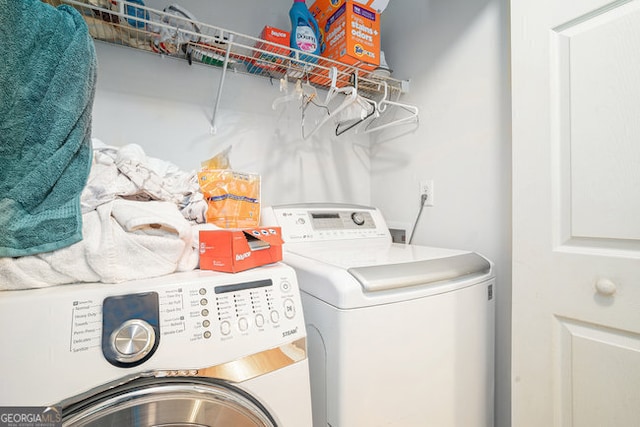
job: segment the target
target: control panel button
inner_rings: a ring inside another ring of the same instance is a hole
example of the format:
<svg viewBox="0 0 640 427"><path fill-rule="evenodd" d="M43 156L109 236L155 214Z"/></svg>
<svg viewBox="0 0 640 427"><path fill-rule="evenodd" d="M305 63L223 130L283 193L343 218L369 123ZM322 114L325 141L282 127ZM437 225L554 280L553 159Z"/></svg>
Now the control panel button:
<svg viewBox="0 0 640 427"><path fill-rule="evenodd" d="M365 219L362 214L357 212L353 212L351 215L351 217L354 223L359 226L363 225L365 223Z"/></svg>
<svg viewBox="0 0 640 427"><path fill-rule="evenodd" d="M263 327L265 322L264 316L261 314L257 314L255 318L255 322L257 327Z"/></svg>
<svg viewBox="0 0 640 427"><path fill-rule="evenodd" d="M230 322L226 321L224 321L220 324L220 328L221 334L225 336L230 334L231 330L231 326Z"/></svg>
<svg viewBox="0 0 640 427"><path fill-rule="evenodd" d="M280 287L281 285L281 290L286 293L289 293L291 290L291 285L288 281L284 280L286 281L282 281Z"/></svg>
<svg viewBox="0 0 640 427"><path fill-rule="evenodd" d="M271 320L273 323L277 323L279 322L279 318L280 316L278 312L274 310L275 311L271 311L270 316Z"/></svg>
<svg viewBox="0 0 640 427"><path fill-rule="evenodd" d="M294 315L296 314L295 305L292 299L286 299L284 302L284 312L285 316L289 319L291 319L296 316Z"/></svg>
<svg viewBox="0 0 640 427"><path fill-rule="evenodd" d="M135 362L145 357L154 346L156 338L154 329L145 321L140 319L132 319L125 322L111 334L111 343L116 355L116 360L125 363L130 363Z"/></svg>
<svg viewBox="0 0 640 427"><path fill-rule="evenodd" d="M246 318L243 317L238 320L238 326L239 330L243 332L247 330L248 328L248 322Z"/></svg>

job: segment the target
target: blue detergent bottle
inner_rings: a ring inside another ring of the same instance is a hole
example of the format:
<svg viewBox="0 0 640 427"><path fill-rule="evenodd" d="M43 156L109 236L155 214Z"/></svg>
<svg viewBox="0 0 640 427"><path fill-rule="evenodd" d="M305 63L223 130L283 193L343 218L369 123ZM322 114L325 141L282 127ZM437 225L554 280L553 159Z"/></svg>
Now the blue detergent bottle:
<svg viewBox="0 0 640 427"><path fill-rule="evenodd" d="M292 27L290 39L290 46L295 49L308 53L316 55L320 55L321 49L320 31L316 20L308 9L304 0L295 0L289 12ZM306 55L300 54L299 58L304 61L309 62L317 62L317 58ZM291 56L295 56L295 52L291 52Z"/></svg>

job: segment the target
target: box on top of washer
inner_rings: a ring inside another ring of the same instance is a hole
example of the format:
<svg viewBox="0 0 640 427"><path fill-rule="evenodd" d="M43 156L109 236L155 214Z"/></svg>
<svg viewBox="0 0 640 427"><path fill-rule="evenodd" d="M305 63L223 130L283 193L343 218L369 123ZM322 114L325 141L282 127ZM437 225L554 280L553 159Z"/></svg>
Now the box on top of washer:
<svg viewBox="0 0 640 427"><path fill-rule="evenodd" d="M210 270L234 273L263 265L277 262L282 260L282 240L280 227L260 227L251 229L200 230L199 237L200 268Z"/></svg>

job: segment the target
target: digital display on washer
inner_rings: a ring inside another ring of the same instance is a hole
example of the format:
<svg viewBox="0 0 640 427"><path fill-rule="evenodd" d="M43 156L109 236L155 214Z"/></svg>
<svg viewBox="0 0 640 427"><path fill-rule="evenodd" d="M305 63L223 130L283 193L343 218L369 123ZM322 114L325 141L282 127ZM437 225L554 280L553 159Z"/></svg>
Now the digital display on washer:
<svg viewBox="0 0 640 427"><path fill-rule="evenodd" d="M338 213L311 213L312 218L315 219L339 219L340 217Z"/></svg>
<svg viewBox="0 0 640 427"><path fill-rule="evenodd" d="M231 292L242 291L242 290L259 288L264 287L273 286L273 283L271 279L265 279L261 280L241 283L227 285L215 286L214 290L216 294L221 294Z"/></svg>

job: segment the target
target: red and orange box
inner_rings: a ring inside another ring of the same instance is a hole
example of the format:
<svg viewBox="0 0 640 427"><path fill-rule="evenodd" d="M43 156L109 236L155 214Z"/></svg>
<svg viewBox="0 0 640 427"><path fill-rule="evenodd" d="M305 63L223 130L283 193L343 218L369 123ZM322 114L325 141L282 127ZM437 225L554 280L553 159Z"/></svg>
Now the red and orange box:
<svg viewBox="0 0 640 427"><path fill-rule="evenodd" d="M282 260L282 240L280 227L259 227L250 229L200 230L199 237L200 269L211 270L233 273L277 262Z"/></svg>
<svg viewBox="0 0 640 427"><path fill-rule="evenodd" d="M289 43L290 45L290 32L285 30L270 26L264 26L259 39L284 46L282 48L274 46L271 44L260 41L255 44L255 47L261 51L254 51L252 62L248 66L250 72L256 72L264 70L274 70L282 66L284 61L281 57L267 53L265 52L273 52L279 55L286 56L290 55Z"/></svg>

